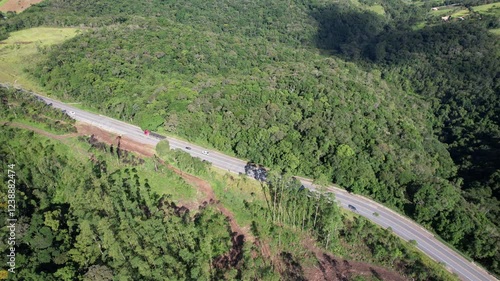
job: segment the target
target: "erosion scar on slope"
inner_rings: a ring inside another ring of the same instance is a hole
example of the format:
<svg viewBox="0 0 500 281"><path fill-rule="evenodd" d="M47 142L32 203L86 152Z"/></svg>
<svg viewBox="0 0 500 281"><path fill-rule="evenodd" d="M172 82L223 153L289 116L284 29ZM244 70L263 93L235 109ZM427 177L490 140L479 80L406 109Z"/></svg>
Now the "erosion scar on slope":
<svg viewBox="0 0 500 281"><path fill-rule="evenodd" d="M205 196L201 201L210 202L214 202L217 209L224 215L228 218L232 232L236 234L235 236L242 235L248 240L253 240L253 236L244 229L239 226L236 222L233 213L231 212L221 204L218 201L209 183L199 178L189 174L185 173L169 164L166 163L162 160L158 160L165 166L179 175L188 183L196 186ZM199 202L201 206L202 202Z"/></svg>

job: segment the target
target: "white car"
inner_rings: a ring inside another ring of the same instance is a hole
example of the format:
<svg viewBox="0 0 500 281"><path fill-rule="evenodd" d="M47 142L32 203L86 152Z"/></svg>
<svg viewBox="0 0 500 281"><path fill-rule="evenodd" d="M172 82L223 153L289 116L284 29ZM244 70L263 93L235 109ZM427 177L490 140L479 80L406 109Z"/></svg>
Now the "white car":
<svg viewBox="0 0 500 281"><path fill-rule="evenodd" d="M205 150L201 152L203 153L201 154L208 155L209 155L209 152Z"/></svg>
<svg viewBox="0 0 500 281"><path fill-rule="evenodd" d="M70 115L74 115L77 114L73 111L69 111L68 114Z"/></svg>

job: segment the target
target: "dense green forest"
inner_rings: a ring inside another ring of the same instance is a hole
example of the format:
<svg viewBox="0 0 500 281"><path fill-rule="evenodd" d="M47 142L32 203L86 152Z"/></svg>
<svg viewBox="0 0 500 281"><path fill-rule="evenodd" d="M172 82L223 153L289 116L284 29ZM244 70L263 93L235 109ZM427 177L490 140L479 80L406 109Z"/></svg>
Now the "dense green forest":
<svg viewBox="0 0 500 281"><path fill-rule="evenodd" d="M149 129L173 133L276 169L337 183L350 191L367 195L405 213L496 273L500 274L500 244L498 218L500 214L499 79L500 59L498 38L487 31L498 26L497 17L485 15L465 21L438 22L426 19L427 5L413 5L397 0L379 1L384 9L384 16L365 9L371 1L337 3L319 0L306 2L298 1L192 1L185 3L170 1L123 1L119 4L112 1L74 1L48 0L16 16L10 15L1 22L0 33L41 25L82 26L81 35L59 46L43 50L44 63L27 70L49 93L66 100L83 101L86 106ZM414 28L420 22L426 23L422 28Z"/></svg>

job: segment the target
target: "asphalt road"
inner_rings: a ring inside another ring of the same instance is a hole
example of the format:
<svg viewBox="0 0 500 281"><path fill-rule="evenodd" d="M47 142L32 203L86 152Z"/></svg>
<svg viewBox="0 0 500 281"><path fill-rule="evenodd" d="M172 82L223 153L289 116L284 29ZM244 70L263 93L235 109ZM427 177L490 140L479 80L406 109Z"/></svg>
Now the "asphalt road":
<svg viewBox="0 0 500 281"><path fill-rule="evenodd" d="M367 198L349 193L332 185L329 190L334 193L340 205L349 210L348 205L352 205L356 208L355 212L365 217L384 228L391 228L394 234L408 241L415 240L419 249L435 260L444 264L450 270L455 273L463 280L475 281L498 280L483 269L470 262L438 240L433 235L411 220ZM77 120L129 138L141 143L149 145L155 145L161 140L153 136L146 136L140 128L111 118L81 110L58 101L37 95L47 103L52 103L53 107L72 112L70 116ZM168 137L171 149L181 149L196 157L209 161L215 166L234 173L245 173L245 166L248 162L210 150L208 155L203 154L204 148L184 141ZM300 178L306 188L316 189L310 180Z"/></svg>

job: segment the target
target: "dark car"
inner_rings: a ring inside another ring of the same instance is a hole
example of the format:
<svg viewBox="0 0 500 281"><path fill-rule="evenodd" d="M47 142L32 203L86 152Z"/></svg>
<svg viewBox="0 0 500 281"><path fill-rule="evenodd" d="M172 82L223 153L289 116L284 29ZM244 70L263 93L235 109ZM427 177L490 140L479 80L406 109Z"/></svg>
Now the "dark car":
<svg viewBox="0 0 500 281"><path fill-rule="evenodd" d="M353 211L356 211L357 210L355 206L354 208L354 206L349 204L348 207L350 209Z"/></svg>
<svg viewBox="0 0 500 281"><path fill-rule="evenodd" d="M191 147L185 147L185 149L190 150L191 150Z"/></svg>

